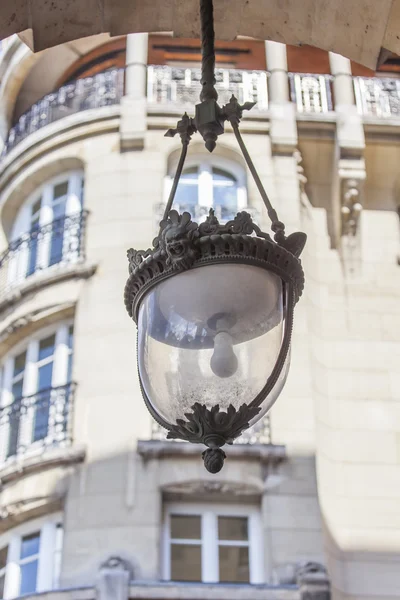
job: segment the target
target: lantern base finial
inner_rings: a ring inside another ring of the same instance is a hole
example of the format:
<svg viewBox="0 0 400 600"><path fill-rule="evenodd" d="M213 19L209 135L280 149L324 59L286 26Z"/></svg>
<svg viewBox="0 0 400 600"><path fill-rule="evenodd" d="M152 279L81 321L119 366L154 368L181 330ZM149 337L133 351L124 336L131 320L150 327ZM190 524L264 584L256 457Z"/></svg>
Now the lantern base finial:
<svg viewBox="0 0 400 600"><path fill-rule="evenodd" d="M208 448L202 453L202 457L204 462L205 467L210 473L215 474L219 472L223 467L226 456L225 452L219 448Z"/></svg>

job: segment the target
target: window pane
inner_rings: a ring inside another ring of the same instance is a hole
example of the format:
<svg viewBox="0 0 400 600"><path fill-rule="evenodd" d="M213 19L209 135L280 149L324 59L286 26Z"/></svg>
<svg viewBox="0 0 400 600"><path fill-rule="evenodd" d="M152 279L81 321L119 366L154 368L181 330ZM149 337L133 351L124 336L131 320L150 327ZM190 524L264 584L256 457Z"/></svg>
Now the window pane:
<svg viewBox="0 0 400 600"><path fill-rule="evenodd" d="M0 570L4 568L6 566L7 560L8 546L4 547L5 548L0 549Z"/></svg>
<svg viewBox="0 0 400 600"><path fill-rule="evenodd" d="M174 201L174 204L180 205L179 206L180 211L184 211L198 204L198 185L189 185L182 181L178 185Z"/></svg>
<svg viewBox="0 0 400 600"><path fill-rule="evenodd" d="M171 515L171 539L201 539L201 516L185 515Z"/></svg>
<svg viewBox="0 0 400 600"><path fill-rule="evenodd" d="M52 355L53 355L54 351L55 341L55 334L52 335L40 341L39 348L39 353L38 360L40 361Z"/></svg>
<svg viewBox="0 0 400 600"><path fill-rule="evenodd" d="M22 398L23 392L23 379L20 379L20 380L12 385L12 392L13 400L17 400Z"/></svg>
<svg viewBox="0 0 400 600"><path fill-rule="evenodd" d="M42 198L40 197L37 201L33 203L32 207L31 218L32 221L37 220L39 217L40 210L41 208Z"/></svg>
<svg viewBox="0 0 400 600"><path fill-rule="evenodd" d="M213 203L215 208L220 208L221 212L221 218L226 219L230 219L235 216L237 209L237 181L233 176L226 172L218 169L213 169Z"/></svg>
<svg viewBox="0 0 400 600"><path fill-rule="evenodd" d="M236 184L236 180L234 176L233 176L229 173L223 170L215 168L212 169L213 176L213 180L218 181L222 181L232 185Z"/></svg>
<svg viewBox="0 0 400 600"><path fill-rule="evenodd" d="M52 380L53 362L49 362L39 368L38 379L38 391L44 390L50 388L52 385Z"/></svg>
<svg viewBox="0 0 400 600"><path fill-rule="evenodd" d="M5 574L1 575L0 576L0 599L2 599L4 594L4 590Z"/></svg>
<svg viewBox="0 0 400 600"><path fill-rule="evenodd" d="M39 550L40 538L40 533L35 533L28 536L22 537L21 548L20 559L22 559L37 554Z"/></svg>
<svg viewBox="0 0 400 600"><path fill-rule="evenodd" d="M68 348L71 349L72 349L73 345L73 339L74 329L72 324L68 329Z"/></svg>
<svg viewBox="0 0 400 600"><path fill-rule="evenodd" d="M219 540L235 540L248 541L248 521L247 517L218 517L218 534Z"/></svg>
<svg viewBox="0 0 400 600"><path fill-rule="evenodd" d="M219 546L219 582L242 582L247 583L250 581L249 566L249 547Z"/></svg>
<svg viewBox="0 0 400 600"><path fill-rule="evenodd" d="M33 442L44 439L48 433L49 420L50 408L51 390L49 389L45 391L38 394L36 400L34 420L33 431Z"/></svg>
<svg viewBox="0 0 400 600"><path fill-rule="evenodd" d="M20 569L21 577L20 591L19 595L34 593L36 590L37 573L38 563L37 559L33 561L22 565L21 565Z"/></svg>
<svg viewBox="0 0 400 600"><path fill-rule="evenodd" d="M171 579L178 581L201 581L202 577L201 570L201 546L194 545L172 544L171 547Z"/></svg>
<svg viewBox="0 0 400 600"><path fill-rule="evenodd" d="M25 368L26 356L26 351L22 353L15 357L14 364L14 369L13 376L15 377L19 374L23 372Z"/></svg>
<svg viewBox="0 0 400 600"><path fill-rule="evenodd" d="M62 197L67 195L68 193L68 181L66 181L61 183L54 186L53 198L53 202Z"/></svg>

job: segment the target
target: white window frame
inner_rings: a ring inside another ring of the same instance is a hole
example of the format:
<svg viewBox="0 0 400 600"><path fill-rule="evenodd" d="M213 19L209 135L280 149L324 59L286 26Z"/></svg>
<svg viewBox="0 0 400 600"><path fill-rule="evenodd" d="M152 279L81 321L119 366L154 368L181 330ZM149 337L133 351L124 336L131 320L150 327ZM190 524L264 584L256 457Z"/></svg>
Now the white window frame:
<svg viewBox="0 0 400 600"><path fill-rule="evenodd" d="M43 328L27 339L17 344L4 359L1 366L2 378L0 393L0 407L7 407L13 402L12 390L14 363L15 358L25 350L27 351L22 392L22 398L37 393L39 367L49 359L38 360L40 341L55 334L55 343L53 357L53 365L51 387L63 386L68 384L68 363L71 352L69 345L69 329L74 320L70 319L60 323ZM32 442L35 410L33 406L26 414L20 417L20 435L27 448L24 455L31 455L42 451L42 441ZM0 466L16 459L14 454L7 458L7 450L9 438L9 428L3 427L0 451Z"/></svg>
<svg viewBox="0 0 400 600"><path fill-rule="evenodd" d="M0 535L0 548L8 546L7 564L5 570L4 600L10 600L20 595L20 568L21 562L26 563L25 559L20 560L22 537L40 532L36 592L50 591L59 587L61 561L56 558L62 545L62 537L60 533L63 523L62 513L55 514L27 522Z"/></svg>
<svg viewBox="0 0 400 600"><path fill-rule="evenodd" d="M180 542L201 545L202 569L202 583L219 583L218 522L218 516L244 517L248 518L248 542L233 541L225 541L220 545L245 546L249 548L249 560L250 584L257 584L265 583L264 552L262 534L262 524L260 510L255 506L215 504L196 504L170 503L165 506L164 513L162 544L162 580L171 581L171 556L170 552L171 544L171 515L195 515L201 517L201 540L179 540Z"/></svg>
<svg viewBox="0 0 400 600"><path fill-rule="evenodd" d="M237 182L237 212L247 209L247 196L246 173L244 168L239 164L224 157L218 156L209 157L202 155L193 155L186 159L183 173L186 169L196 167L198 170L198 206L206 208L213 208L214 204L213 197L213 190L212 169L220 169L235 178ZM175 161L170 167L169 174L165 177L164 188L164 203L167 202L172 186L177 163Z"/></svg>
<svg viewBox="0 0 400 600"><path fill-rule="evenodd" d="M10 238L11 242L19 240L29 240L32 223L32 209L34 205L40 198L42 199L37 221L39 228L52 224L54 211L53 194L54 186L68 181L68 190L66 200L65 217L80 213L83 208L83 189L84 173L80 170L67 171L48 180L32 193L28 197L19 211L13 226ZM10 262L7 277L7 285L15 285L30 277L27 273L30 257L30 249L22 244L20 248ZM50 255L52 232L50 231L40 238L36 252L36 267L34 273L50 268L63 262L63 259L54 265L50 265ZM68 248L68 234L63 241L64 248ZM68 262L72 262L76 257L68 255Z"/></svg>

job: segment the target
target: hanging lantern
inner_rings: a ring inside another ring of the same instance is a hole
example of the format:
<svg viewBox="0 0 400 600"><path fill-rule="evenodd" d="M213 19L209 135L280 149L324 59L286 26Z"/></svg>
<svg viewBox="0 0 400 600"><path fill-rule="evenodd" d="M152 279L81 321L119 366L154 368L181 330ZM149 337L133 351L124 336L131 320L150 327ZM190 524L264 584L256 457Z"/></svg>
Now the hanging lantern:
<svg viewBox="0 0 400 600"><path fill-rule="evenodd" d="M139 379L144 400L153 418L169 432L167 437L207 445L203 457L206 468L214 474L222 468L225 454L221 447L232 442L267 413L281 392L289 370L291 337L294 307L302 292L304 276L299 257L306 240L305 233L294 233L286 238L283 226L271 205L239 132L239 125L243 110L252 108L253 103L239 104L234 97L222 109L217 103L214 74L214 34L212 22L212 0L201 0L203 68L201 103L196 106L196 118L192 119L185 114L175 129L167 132L168 137L179 134L182 142L182 152L163 219L152 249L145 251L128 250L129 277L125 290L125 303L129 314L137 324ZM172 206L191 137L196 131L200 132L209 151L214 149L217 137L223 133L225 121L229 121L271 218L274 239L260 230L247 212L241 212L226 224L220 224L212 209L204 223L196 224L187 211L180 215Z"/></svg>

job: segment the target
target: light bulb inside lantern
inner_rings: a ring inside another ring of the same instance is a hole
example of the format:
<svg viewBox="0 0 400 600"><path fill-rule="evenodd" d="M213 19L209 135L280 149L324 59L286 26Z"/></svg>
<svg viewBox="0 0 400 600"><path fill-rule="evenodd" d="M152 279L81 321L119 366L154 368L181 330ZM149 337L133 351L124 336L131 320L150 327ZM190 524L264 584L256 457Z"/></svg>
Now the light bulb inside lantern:
<svg viewBox="0 0 400 600"><path fill-rule="evenodd" d="M233 350L232 338L228 332L218 332L214 339L214 351L210 361L211 368L214 374L221 378L231 377L237 371L238 365L238 360Z"/></svg>
<svg viewBox="0 0 400 600"><path fill-rule="evenodd" d="M233 349L233 342L232 337L227 330L233 323L233 319L222 315L216 315L209 322L215 322L217 332L214 338L214 351L210 361L210 366L214 374L221 378L225 378L230 377L236 373L238 366L238 360Z"/></svg>

